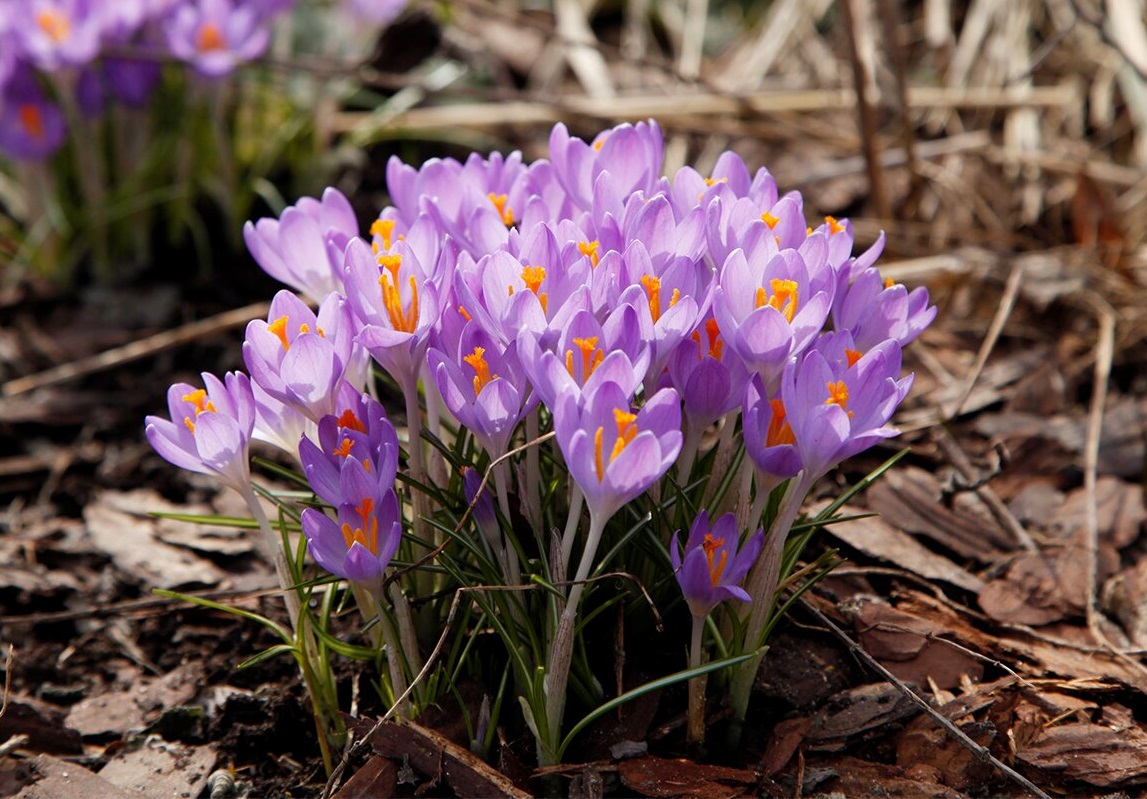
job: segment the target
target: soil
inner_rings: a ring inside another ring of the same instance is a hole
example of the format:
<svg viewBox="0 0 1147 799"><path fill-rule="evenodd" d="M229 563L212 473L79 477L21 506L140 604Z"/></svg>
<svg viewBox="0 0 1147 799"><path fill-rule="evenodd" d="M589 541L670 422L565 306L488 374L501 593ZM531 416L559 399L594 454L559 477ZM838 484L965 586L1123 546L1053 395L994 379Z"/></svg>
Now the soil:
<svg viewBox="0 0 1147 799"><path fill-rule="evenodd" d="M0 300L0 552L0 659L6 677L0 727L0 797L399 796L569 795L574 796L1141 796L1147 789L1147 510L1147 346L1143 311L1147 297L1142 206L1127 199L1143 170L1088 173L1078 160L1019 174L984 150L952 157L920 196L905 168L887 171L886 199L874 198L861 169L824 178L806 174L860 152L852 110L755 118L744 156L777 165L780 184L806 192L806 205L855 220L863 247L882 227L890 233L882 269L912 285L927 285L941 314L905 358L918 383L897 420L911 453L848 508L860 518L819 531L813 555L832 547L843 560L776 632L755 691L745 746L721 746L728 711L714 698L708 750L691 752L683 742L684 695L673 689L641 700L593 728L561 769L536 770L527 735L508 729L487 763L468 753L458 707L439 707L411 725L374 727L381 713L365 668L343 666L339 678L353 729L371 739L329 787L297 669L284 657L237 667L277 641L256 622L153 594L155 587L179 590L284 620L272 569L245 533L150 517L149 511L242 514L241 506L209 480L178 472L153 453L143 437L143 416L163 412L168 384L241 367L242 322L227 314L268 300L277 287L242 253L231 253L210 275L177 266L178 253L129 283L64 292L29 278L5 284ZM375 149L351 182L365 220L382 205L378 183L388 151ZM810 505L889 455L887 448L858 459L810 500ZM545 143L541 125L498 133L533 156ZM675 121L689 153L700 152L713 131ZM1125 129L1103 139L1103 162L1126 160ZM968 113L969 128L999 135L999 116ZM1034 217L1020 208L1033 190L1045 203ZM467 686L460 701L477 703L485 687ZM1090 132L1052 155L1076 154ZM805 157L805 177L784 165ZM163 338L196 323L194 336ZM455 151L424 145L420 157ZM131 358L118 348L144 344Z"/></svg>

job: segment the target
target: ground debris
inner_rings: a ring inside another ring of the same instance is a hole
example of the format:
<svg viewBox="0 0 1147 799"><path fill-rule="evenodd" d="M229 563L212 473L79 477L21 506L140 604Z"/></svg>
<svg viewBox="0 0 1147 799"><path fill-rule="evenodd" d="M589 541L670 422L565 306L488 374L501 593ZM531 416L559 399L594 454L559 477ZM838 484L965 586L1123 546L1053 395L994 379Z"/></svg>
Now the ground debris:
<svg viewBox="0 0 1147 799"><path fill-rule="evenodd" d="M714 765L708 765L682 759L668 759L650 755L623 761L619 764L619 775L626 788L646 797L680 797L684 799L727 799L751 794L758 781L757 775L751 771Z"/></svg>

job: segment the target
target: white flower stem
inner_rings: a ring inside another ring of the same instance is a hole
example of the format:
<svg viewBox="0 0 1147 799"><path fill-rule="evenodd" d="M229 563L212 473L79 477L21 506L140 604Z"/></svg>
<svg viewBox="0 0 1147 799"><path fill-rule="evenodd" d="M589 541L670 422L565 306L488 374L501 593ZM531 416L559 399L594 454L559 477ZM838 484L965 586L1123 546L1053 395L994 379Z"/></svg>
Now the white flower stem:
<svg viewBox="0 0 1147 799"><path fill-rule="evenodd" d="M542 531L543 519L541 500L540 454L538 445L527 447L525 458L526 469L524 483L527 513L532 528L537 531ZM539 411L537 407L527 415L525 422L525 430L527 443L538 439L540 427Z"/></svg>
<svg viewBox="0 0 1147 799"><path fill-rule="evenodd" d="M297 631L301 618L301 604L281 536L272 528L252 485L248 482L240 489L240 493L258 524L265 542L265 548L272 561L284 598L290 620L291 629Z"/></svg>
<svg viewBox="0 0 1147 799"><path fill-rule="evenodd" d="M761 638L774 607L786 539L809 488L804 473L800 473L790 481L779 507L777 514L766 535L764 545L756 563L750 572L744 587L751 599L742 609L742 614L747 613L743 651L749 653L759 648L763 642ZM744 720L754 680L763 654L736 666L730 689L730 701L736 723Z"/></svg>
<svg viewBox="0 0 1147 799"><path fill-rule="evenodd" d="M692 747L698 747L703 744L705 735L705 697L707 678L704 674L690 679L688 685L688 703L686 741ZM689 661L689 668L698 668L702 663L702 644L705 625L705 617L693 616Z"/></svg>
<svg viewBox="0 0 1147 799"><path fill-rule="evenodd" d="M403 378L403 390L407 422L410 477L419 484L425 484L426 479L421 438L422 425L417 372ZM438 533L427 534L429 527L424 519L429 513L426 495L419 489L412 486L410 490L413 535L420 541L434 543L437 539ZM420 569L414 572L414 586L419 595L428 595L434 591L432 572ZM415 558L425 556L430 550L427 545L419 544L415 546Z"/></svg>
<svg viewBox="0 0 1147 799"><path fill-rule="evenodd" d="M551 644L549 661L545 679L547 739L538 742L539 760L542 765L551 765L557 762L557 748L560 744L561 725L565 707L567 689L575 636L578 606L600 542L606 520L601 520L591 513L590 528L583 553Z"/></svg>
<svg viewBox="0 0 1147 799"><path fill-rule="evenodd" d="M562 566L561 573L568 574L573 546L581 513L584 497L577 483L572 483L569 512L562 539Z"/></svg>

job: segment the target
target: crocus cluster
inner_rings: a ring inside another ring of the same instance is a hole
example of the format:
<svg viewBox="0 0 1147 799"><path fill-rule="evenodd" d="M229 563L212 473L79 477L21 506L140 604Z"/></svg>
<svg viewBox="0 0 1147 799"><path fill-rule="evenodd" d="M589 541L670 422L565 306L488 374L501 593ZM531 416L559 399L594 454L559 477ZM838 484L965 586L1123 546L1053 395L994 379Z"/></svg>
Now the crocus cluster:
<svg viewBox="0 0 1147 799"><path fill-rule="evenodd" d="M160 79L164 62L180 63L198 77L210 81L228 76L236 67L264 55L270 41L275 20L299 0L22 0L0 0L0 152L17 161L40 161L57 150L68 136L64 109L72 106L86 117L99 116L113 102L133 109L146 105ZM401 11L406 0L386 0L370 3L347 0L346 9L371 24L385 25Z"/></svg>
<svg viewBox="0 0 1147 799"><path fill-rule="evenodd" d="M476 503L474 535L516 567L521 519L530 520L540 549L549 550L554 507L542 507L541 496L556 496L569 515L560 547L522 569L568 587L546 663L548 743L538 751L553 758L579 601L605 527L628 504L672 492L665 477L676 464L677 486L684 486L713 439L744 446L753 514L720 515L726 508L701 509L682 548L661 530L667 557L694 617L701 621L724 599L769 603L738 585L775 547L758 528L768 495L783 484L808 485L850 456L897 432L888 422L912 383L901 373L901 350L933 320L926 292L883 279L875 265L885 241L855 254L852 224L830 217L808 221L799 193L781 194L771 174L725 152L707 175L689 167L663 177L663 132L653 121L619 125L585 141L558 124L549 137L549 158L528 163L518 154L431 160L416 168L393 158L386 169L391 202L362 234L347 199L334 189L245 227L246 244L262 268L298 293L280 292L267 319L250 323L244 347L257 417L249 433L293 451L326 511L311 507L301 517L312 555L323 568L375 592L402 535L424 519L404 512L406 492L393 490L400 446L367 378L370 361L407 393L422 391L421 401L406 404L406 457L418 483L447 473L427 466L418 431L427 425L438 441L470 435L480 456L465 473L465 494ZM193 388L181 386L172 405L173 423L151 422L159 453L185 467L207 462L190 422L199 411ZM550 430L568 484L540 487L537 438ZM502 520L488 497L477 494L478 474L509 456L511 468L493 469Z"/></svg>

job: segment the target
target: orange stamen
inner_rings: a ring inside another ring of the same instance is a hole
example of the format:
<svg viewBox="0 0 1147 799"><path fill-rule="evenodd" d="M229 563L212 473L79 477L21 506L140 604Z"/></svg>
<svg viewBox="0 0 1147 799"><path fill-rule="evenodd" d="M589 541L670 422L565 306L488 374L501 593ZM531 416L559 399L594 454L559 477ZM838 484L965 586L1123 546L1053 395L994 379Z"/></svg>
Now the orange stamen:
<svg viewBox="0 0 1147 799"><path fill-rule="evenodd" d="M600 258L598 251L600 244L597 240L587 242L579 242L577 246L580 253L590 258L591 266L595 267L598 265Z"/></svg>
<svg viewBox="0 0 1147 799"><path fill-rule="evenodd" d="M837 404L843 409L847 409L847 404L849 397L848 387L844 381L828 382L827 387L829 395L824 404Z"/></svg>
<svg viewBox="0 0 1147 799"><path fill-rule="evenodd" d="M332 451L332 455L345 458L350 456L354 443L350 438L344 438L336 449Z"/></svg>
<svg viewBox="0 0 1147 799"><path fill-rule="evenodd" d="M459 305L457 310L460 314L467 322L471 321L471 316L462 305Z"/></svg>
<svg viewBox="0 0 1147 799"><path fill-rule="evenodd" d="M598 337L579 337L572 339L574 343L582 353L582 377L580 383L584 384L604 359L604 352L597 349ZM577 380L574 370L573 357L573 350L567 350L566 357L566 366L570 376Z"/></svg>
<svg viewBox="0 0 1147 799"><path fill-rule="evenodd" d="M768 226L770 230L775 228L780 221L780 218L768 212L764 212L761 216L762 221Z"/></svg>
<svg viewBox="0 0 1147 799"><path fill-rule="evenodd" d="M830 235L836 234L845 231L845 226L842 224L835 218L831 216L826 216L824 221L828 224L830 231Z"/></svg>
<svg viewBox="0 0 1147 799"><path fill-rule="evenodd" d="M728 550L722 551L719 562L714 566L714 557L716 550L720 548L723 544L723 538L715 538L710 534L705 534L702 543L702 547L706 555L712 586L716 587L722 574L727 562Z"/></svg>
<svg viewBox="0 0 1147 799"><path fill-rule="evenodd" d="M507 200L507 194L496 195L491 192L487 196L497 210L504 224L508 227L514 225L514 217L512 209L506 206Z"/></svg>
<svg viewBox="0 0 1147 799"><path fill-rule="evenodd" d="M212 22L207 22L202 25L196 37L196 48L202 52L207 52L224 49L226 45L226 41L219 26Z"/></svg>
<svg viewBox="0 0 1147 799"><path fill-rule="evenodd" d="M350 429L364 434L367 430L352 409L347 409L337 418L337 427L340 429Z"/></svg>
<svg viewBox="0 0 1147 799"><path fill-rule="evenodd" d="M284 315L280 317L268 324L268 331L277 336L280 340L284 350L288 350L290 346L286 332L288 321L288 317Z"/></svg>
<svg viewBox="0 0 1147 799"><path fill-rule="evenodd" d="M654 323L657 323L661 315L660 296L661 280L653 275L646 275L641 278L641 282L647 292L650 311Z"/></svg>
<svg viewBox="0 0 1147 799"><path fill-rule="evenodd" d="M598 427L595 433L594 440L595 466L596 473L599 483L603 480L604 474L604 470L602 458L602 453L603 427Z"/></svg>
<svg viewBox="0 0 1147 799"><path fill-rule="evenodd" d="M787 414L782 400L773 398L770 402L773 414L767 431L765 446L770 447L781 445L795 445L795 435L787 420Z"/></svg>
<svg viewBox="0 0 1147 799"><path fill-rule="evenodd" d="M894 287L897 283L891 278L886 278L884 282L884 288L887 289Z"/></svg>
<svg viewBox="0 0 1147 799"><path fill-rule="evenodd" d="M473 380L475 395L479 395L483 389L489 384L491 380L498 378L498 375L491 375L488 362L483 358L485 349L477 345L471 354L463 357L463 361L469 365L474 369L476 374Z"/></svg>
<svg viewBox="0 0 1147 799"><path fill-rule="evenodd" d="M767 305L781 312L788 322L792 322L797 312L799 301L799 287L795 281L786 279L771 279L770 284L773 293L771 298L762 286L757 288L756 295L756 307L760 308Z"/></svg>
<svg viewBox="0 0 1147 799"><path fill-rule="evenodd" d="M381 238L382 249L389 250L392 244L393 231L396 223L393 219L377 219L371 225L370 230L371 236Z"/></svg>
<svg viewBox="0 0 1147 799"><path fill-rule="evenodd" d="M398 331L413 333L417 325L418 319L418 287L414 276L410 276L409 281L411 292L411 304L409 310L404 310L399 292L388 273L383 273L379 278L384 306L390 318L393 328ZM392 274L397 282L398 265L395 264ZM379 260L392 257L400 260L400 256L384 256ZM390 266L382 264L386 268L390 271Z"/></svg>
<svg viewBox="0 0 1147 799"><path fill-rule="evenodd" d="M618 430L618 436L610 456L611 464L635 437L638 431L635 424L636 414L614 408L614 415Z"/></svg>
<svg viewBox="0 0 1147 799"><path fill-rule="evenodd" d="M37 26L54 42L58 44L63 42L69 37L71 28L70 21L64 13L50 9L40 10L36 17Z"/></svg>
<svg viewBox="0 0 1147 799"><path fill-rule="evenodd" d="M541 286L546 276L546 271L544 267L538 266L524 266L521 276L527 287L531 291L537 296L542 307L543 313L547 312L548 297L546 293L539 293Z"/></svg>
<svg viewBox="0 0 1147 799"><path fill-rule="evenodd" d="M862 355L861 351L850 349L846 349L846 356L848 364L850 368L856 364L861 359Z"/></svg>
<svg viewBox="0 0 1147 799"><path fill-rule="evenodd" d="M42 113L40 107L33 103L26 103L19 106L18 111L18 115L21 125L28 134L33 138L37 140L42 140L45 136L45 130Z"/></svg>

